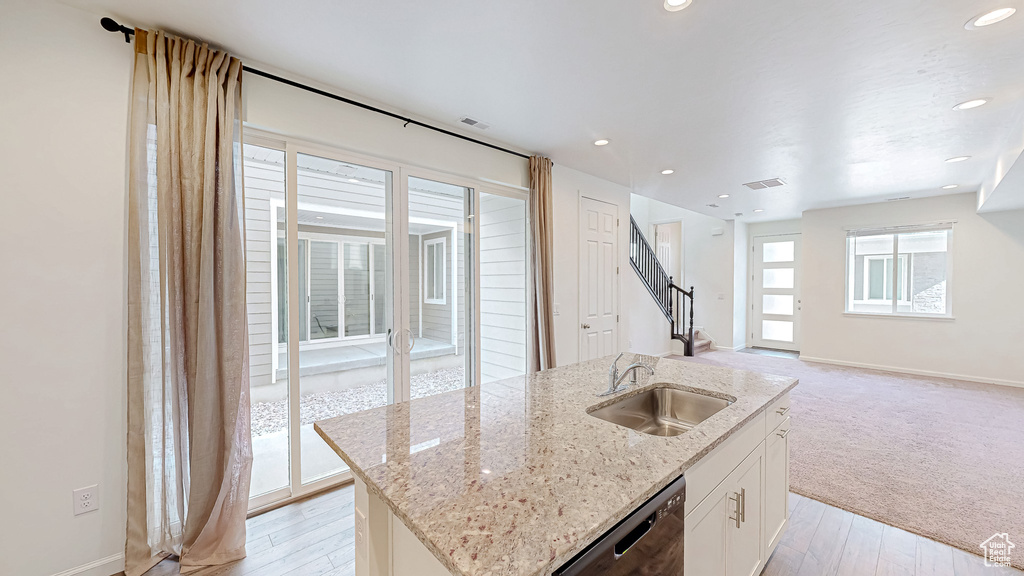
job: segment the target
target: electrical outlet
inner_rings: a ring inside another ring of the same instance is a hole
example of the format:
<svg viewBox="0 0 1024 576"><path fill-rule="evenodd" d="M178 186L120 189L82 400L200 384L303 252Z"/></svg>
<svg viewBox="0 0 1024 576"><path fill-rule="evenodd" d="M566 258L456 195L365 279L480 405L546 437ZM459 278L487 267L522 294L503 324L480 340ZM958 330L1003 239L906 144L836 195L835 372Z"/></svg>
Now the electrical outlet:
<svg viewBox="0 0 1024 576"><path fill-rule="evenodd" d="M362 558L367 558L368 554L366 536L366 519L364 514L359 509L355 509L355 545L356 553Z"/></svg>
<svg viewBox="0 0 1024 576"><path fill-rule="evenodd" d="M91 512L99 508L98 485L94 485L78 489L73 491L73 511L75 516Z"/></svg>
<svg viewBox="0 0 1024 576"><path fill-rule="evenodd" d="M555 316L559 316L560 314L560 304L558 303L553 303L553 315Z"/></svg>

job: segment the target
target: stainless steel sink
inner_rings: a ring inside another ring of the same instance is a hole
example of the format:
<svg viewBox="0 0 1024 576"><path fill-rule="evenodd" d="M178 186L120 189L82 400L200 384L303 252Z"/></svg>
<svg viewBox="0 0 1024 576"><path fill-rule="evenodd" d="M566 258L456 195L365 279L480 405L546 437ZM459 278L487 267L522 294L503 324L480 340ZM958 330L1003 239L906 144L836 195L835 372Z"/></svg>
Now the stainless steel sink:
<svg viewBox="0 0 1024 576"><path fill-rule="evenodd" d="M644 433L659 436L676 436L686 432L732 403L726 400L667 387L657 387L624 399L593 411L591 415L606 421Z"/></svg>

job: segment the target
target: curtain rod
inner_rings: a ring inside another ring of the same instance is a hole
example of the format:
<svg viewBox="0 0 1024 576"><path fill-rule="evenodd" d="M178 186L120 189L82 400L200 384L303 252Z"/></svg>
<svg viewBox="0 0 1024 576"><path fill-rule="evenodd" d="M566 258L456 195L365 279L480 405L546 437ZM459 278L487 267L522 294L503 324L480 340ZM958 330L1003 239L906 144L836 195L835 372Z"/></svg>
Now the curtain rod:
<svg viewBox="0 0 1024 576"><path fill-rule="evenodd" d="M335 94L298 82L281 77L243 64L242 70L250 73L290 86L354 106L396 119L404 122L404 126L411 124L466 141L526 159L531 156L466 136L376 107ZM102 27L107 31L124 34L126 43L130 43L134 30L120 24L111 18L105 16L100 22Z"/></svg>

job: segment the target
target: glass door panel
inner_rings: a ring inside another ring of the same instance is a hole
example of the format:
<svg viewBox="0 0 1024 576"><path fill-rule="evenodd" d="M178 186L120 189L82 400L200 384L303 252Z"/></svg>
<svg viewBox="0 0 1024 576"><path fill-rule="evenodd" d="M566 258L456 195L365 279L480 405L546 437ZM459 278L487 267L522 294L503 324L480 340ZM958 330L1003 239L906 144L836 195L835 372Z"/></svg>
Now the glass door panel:
<svg viewBox="0 0 1024 576"><path fill-rule="evenodd" d="M364 336L370 335L370 266L369 243L344 243L344 250L345 328L345 337Z"/></svg>
<svg viewBox="0 0 1024 576"><path fill-rule="evenodd" d="M338 246L337 242L311 241L309 245L309 302L310 340L337 338L339 333L339 289Z"/></svg>
<svg viewBox="0 0 1024 576"><path fill-rule="evenodd" d="M285 237L285 154L283 150L245 143L243 147L245 205L247 298L250 378L251 420L253 463L249 496L257 503L261 497L280 491L285 492L279 497L287 497L289 487L290 449L287 372L288 365L287 342L288 308L287 303L288 255Z"/></svg>
<svg viewBox="0 0 1024 576"><path fill-rule="evenodd" d="M410 337L403 342L409 354L411 380L408 397L413 399L445 392L467 386L471 380L467 376L467 260L472 253L467 249L464 227L472 193L470 188L409 176L408 183L409 274L410 278L409 317Z"/></svg>
<svg viewBox="0 0 1024 576"><path fill-rule="evenodd" d="M313 422L385 405L389 396L389 369L391 357L384 333L391 327L386 288L391 280L387 236L390 232L387 212L392 191L392 172L299 152L296 157L297 222L298 236L307 239L309 258L308 306L310 339L298 344L298 368L299 432L301 440L300 483L305 484L345 471L345 464L313 429ZM380 284L381 290L372 290L371 283Z"/></svg>
<svg viewBox="0 0 1024 576"><path fill-rule="evenodd" d="M480 352L480 377L482 383L524 376L527 371L527 278L528 258L526 202L523 198L515 198L481 192L479 196L479 232Z"/></svg>
<svg viewBox="0 0 1024 576"><path fill-rule="evenodd" d="M372 258L371 262L372 266L373 289L371 298L373 303L373 315L374 319L373 334L378 335L385 333L384 327L385 323L386 285L387 279L385 271L386 264L385 247L383 244L372 244Z"/></svg>
<svg viewBox="0 0 1024 576"><path fill-rule="evenodd" d="M309 284L308 280L309 274L308 240L297 240L298 256L298 262L299 308L299 332L298 337L300 341L309 341Z"/></svg>

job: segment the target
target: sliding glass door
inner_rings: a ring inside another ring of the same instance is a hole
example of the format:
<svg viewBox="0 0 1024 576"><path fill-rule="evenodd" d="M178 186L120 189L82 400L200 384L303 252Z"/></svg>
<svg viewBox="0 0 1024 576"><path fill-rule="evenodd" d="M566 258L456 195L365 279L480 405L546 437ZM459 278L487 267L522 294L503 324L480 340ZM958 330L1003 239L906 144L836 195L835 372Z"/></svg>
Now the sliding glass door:
<svg viewBox="0 0 1024 576"><path fill-rule="evenodd" d="M412 399L446 392L469 385L472 381L467 370L467 360L473 356L466 330L469 307L466 295L473 292L471 275L467 275L467 258L471 253L466 246L465 222L471 211L472 188L411 176L407 180L409 280L408 308L410 381L406 397Z"/></svg>
<svg viewBox="0 0 1024 576"><path fill-rule="evenodd" d="M395 170L385 165L296 148L296 238L308 246L308 263L299 258L299 265L308 264L307 286L298 285L299 305L308 309L308 339L290 343L297 350L294 368L298 374L299 433L298 450L300 454L299 484L306 485L345 471L345 464L312 428L314 422L385 405L394 394L394 348L388 345L386 332L394 326L394 294L387 288L394 284L391 213L394 191Z"/></svg>
<svg viewBox="0 0 1024 576"><path fill-rule="evenodd" d="M351 413L525 374L527 347L527 215L525 194L441 174L297 142L250 135L243 148L245 182L253 452L254 461L250 509L302 495L347 478L346 465L314 430L312 423Z"/></svg>

